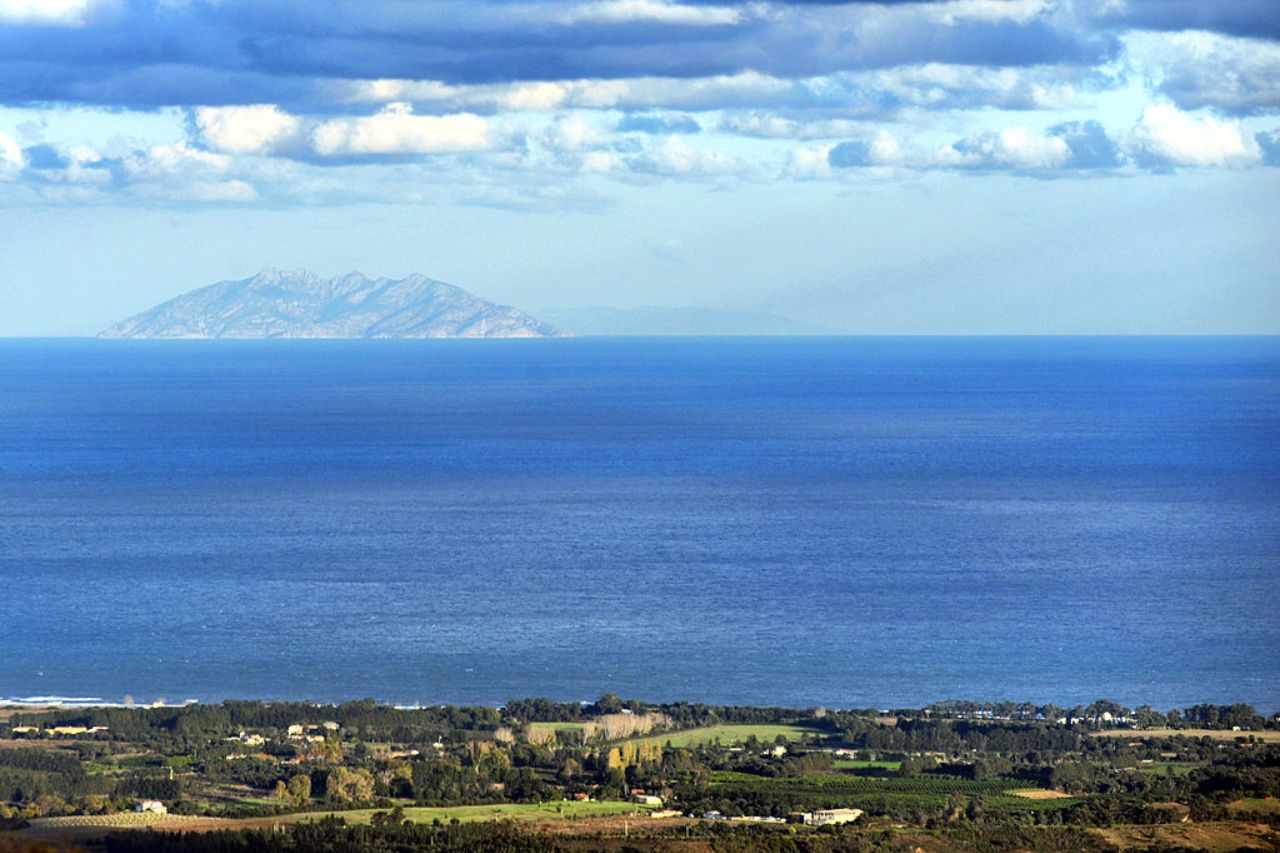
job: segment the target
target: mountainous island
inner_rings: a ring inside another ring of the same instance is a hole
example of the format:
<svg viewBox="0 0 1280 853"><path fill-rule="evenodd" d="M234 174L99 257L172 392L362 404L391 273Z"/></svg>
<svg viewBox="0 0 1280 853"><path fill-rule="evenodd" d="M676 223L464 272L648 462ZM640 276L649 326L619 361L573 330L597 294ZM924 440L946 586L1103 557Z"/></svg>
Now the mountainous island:
<svg viewBox="0 0 1280 853"><path fill-rule="evenodd" d="M369 278L357 272L326 279L309 272L268 269L248 279L221 282L193 290L118 323L99 333L102 338L219 338L248 339L285 338L533 338L570 336L568 332L543 322L515 308L490 302L461 288L417 274L400 279Z"/></svg>

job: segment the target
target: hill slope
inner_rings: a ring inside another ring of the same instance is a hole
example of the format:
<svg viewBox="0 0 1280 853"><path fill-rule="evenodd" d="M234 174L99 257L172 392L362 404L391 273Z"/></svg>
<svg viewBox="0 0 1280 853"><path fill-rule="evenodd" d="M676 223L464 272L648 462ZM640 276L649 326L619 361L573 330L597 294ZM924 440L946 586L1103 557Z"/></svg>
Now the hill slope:
<svg viewBox="0 0 1280 853"><path fill-rule="evenodd" d="M326 280L306 271L287 272L271 269L240 281L226 281L193 290L101 331L100 338L496 338L563 336L567 333L514 308L489 302L458 287L415 274L402 279L370 279L356 272Z"/></svg>

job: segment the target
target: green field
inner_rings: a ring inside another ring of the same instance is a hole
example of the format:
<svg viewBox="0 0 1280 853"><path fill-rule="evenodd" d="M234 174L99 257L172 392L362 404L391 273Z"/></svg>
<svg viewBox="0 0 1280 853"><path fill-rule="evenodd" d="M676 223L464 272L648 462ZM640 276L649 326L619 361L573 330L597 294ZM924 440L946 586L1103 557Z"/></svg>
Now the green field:
<svg viewBox="0 0 1280 853"><path fill-rule="evenodd" d="M582 722L533 722L528 724L529 729L536 731L550 731L554 732L565 731L582 731L586 724Z"/></svg>
<svg viewBox="0 0 1280 853"><path fill-rule="evenodd" d="M408 807L404 809L405 817L419 823L430 823L436 819L446 823L456 818L461 822L492 820L528 821L615 815L634 813L647 813L652 807L619 801L563 801L548 803L526 804L499 804L447 807ZM385 809L362 809L342 811L308 812L280 816L270 820L281 823L293 823L333 816L339 817L351 824L368 824L374 813Z"/></svg>
<svg viewBox="0 0 1280 853"><path fill-rule="evenodd" d="M864 761L844 759L836 759L833 764L835 769L881 769L895 771L899 770L901 766L901 761Z"/></svg>
<svg viewBox="0 0 1280 853"><path fill-rule="evenodd" d="M1246 798L1232 802L1228 806L1229 811L1233 813L1242 812L1256 812L1274 815L1280 815L1280 799L1272 798Z"/></svg>
<svg viewBox="0 0 1280 853"><path fill-rule="evenodd" d="M1008 793L1013 789L1026 789L1026 782L1000 778L978 781L943 775L923 775L907 778L858 776L850 774L809 774L797 777L765 777L733 772L719 771L712 774L713 790L784 805L795 810L835 807L854 807L875 811L880 805L913 806L943 806L951 794L960 794L970 799L980 798L988 811L1015 812L1040 811L1067 808L1080 802L1080 798L1030 799Z"/></svg>
<svg viewBox="0 0 1280 853"><path fill-rule="evenodd" d="M763 743L773 743L779 735L791 741L799 741L805 736L823 737L830 736L829 732L802 726L775 724L728 724L673 732L628 739L638 744L645 743L669 744L675 747L686 747L717 742L726 745L742 743L753 736Z"/></svg>
<svg viewBox="0 0 1280 853"><path fill-rule="evenodd" d="M1187 776L1195 769L1204 765L1187 762L1165 762L1161 761L1138 765L1137 769L1141 772L1158 775L1164 775L1171 771L1176 776Z"/></svg>

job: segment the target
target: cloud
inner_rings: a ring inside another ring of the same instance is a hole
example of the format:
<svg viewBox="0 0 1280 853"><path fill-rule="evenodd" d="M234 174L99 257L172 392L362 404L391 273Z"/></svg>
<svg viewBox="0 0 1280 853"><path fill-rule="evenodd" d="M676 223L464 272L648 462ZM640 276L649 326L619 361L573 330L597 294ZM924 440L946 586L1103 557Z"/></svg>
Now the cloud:
<svg viewBox="0 0 1280 853"><path fill-rule="evenodd" d="M300 126L300 120L283 112L275 105L260 105L221 107L199 107L194 112L194 120L200 136L207 146L216 151L241 154L260 154L272 151L282 142L296 136Z"/></svg>
<svg viewBox="0 0 1280 853"><path fill-rule="evenodd" d="M84 23L84 18L90 4L90 0L0 0L0 23L31 24L61 26L78 26Z"/></svg>
<svg viewBox="0 0 1280 853"><path fill-rule="evenodd" d="M1151 76L1156 90L1184 109L1214 108L1221 111L1240 114L1256 114L1280 108L1280 43L1257 39L1239 38L1201 31L1170 33L1139 33L1126 38L1126 52L1131 62Z"/></svg>
<svg viewBox="0 0 1280 853"><path fill-rule="evenodd" d="M185 202L249 202L259 199L259 193L250 182L233 174L234 161L231 157L194 148L182 141L132 149L118 156L87 160L87 151L78 155L73 149L65 152L69 160L80 159L89 173L82 183L107 184L131 195L155 200Z"/></svg>
<svg viewBox="0 0 1280 853"><path fill-rule="evenodd" d="M572 7L558 17L559 21L568 24L584 22L614 23L645 22L694 26L718 26L739 24L742 19L741 11L729 6L702 6L684 5L663 0L601 0L597 2L585 3Z"/></svg>
<svg viewBox="0 0 1280 853"><path fill-rule="evenodd" d="M701 125L693 117L682 114L628 114L618 124L616 129L621 132L638 132L659 135L682 134L695 134L701 131Z"/></svg>
<svg viewBox="0 0 1280 853"><path fill-rule="evenodd" d="M543 144L554 150L561 151L576 151L598 147L605 141L604 133L577 113L559 117L539 138Z"/></svg>
<svg viewBox="0 0 1280 853"><path fill-rule="evenodd" d="M1275 0L1119 0L1094 0L1095 11L1094 16L1099 24L1114 27L1173 31L1178 30L1204 30L1249 37L1280 39L1280 17L1276 13Z"/></svg>
<svg viewBox="0 0 1280 853"><path fill-rule="evenodd" d="M1136 159L1145 165L1188 166L1246 166L1260 162L1261 154L1257 142L1246 135L1238 122L1218 119L1212 116L1196 117L1183 112L1168 104L1155 104L1145 108L1131 136L1129 146Z"/></svg>
<svg viewBox="0 0 1280 853"><path fill-rule="evenodd" d="M1018 126L983 133L962 139L939 150L935 155L936 162L941 166L974 169L1050 170L1065 167L1071 158L1071 150L1064 138L1039 134L1025 127Z"/></svg>
<svg viewBox="0 0 1280 853"><path fill-rule="evenodd" d="M641 154L623 158L628 170L633 173L672 177L701 178L719 177L745 174L748 170L747 164L737 158L715 150L692 147L679 136L673 135Z"/></svg>
<svg viewBox="0 0 1280 853"><path fill-rule="evenodd" d="M416 116L407 104L392 104L376 115L356 118L342 118L322 122L310 133L311 146L320 156L350 155L415 154L487 150L495 146L495 140L488 121L471 113L440 116Z"/></svg>
<svg viewBox="0 0 1280 853"><path fill-rule="evenodd" d="M1062 123L1050 128L1048 135L1062 140L1066 144L1069 155L1063 166L1070 168L1085 169L1110 169L1123 165L1123 158L1119 147L1100 123L1095 120Z"/></svg>
<svg viewBox="0 0 1280 853"><path fill-rule="evenodd" d="M422 81L402 80L354 81L334 85L337 100L346 104L379 104L391 101L410 102L420 109L452 111L465 110L486 112L519 111L547 112L569 109L604 109L645 110L657 107L710 110L752 104L810 100L801 83L752 72L684 79L660 77L638 77L618 79L584 79L493 84L453 85L431 80Z"/></svg>
<svg viewBox="0 0 1280 853"><path fill-rule="evenodd" d="M6 103L61 101L135 107L276 103L292 112L322 112L343 81L433 81L454 86L594 79L657 78L687 79L737 75L747 71L786 79L926 63L999 67L1088 66L1115 56L1119 42L1111 33L1087 31L1058 16L1042 0L957 0L951 3L798 5L785 3L685 4L656 0L477 2L370 0L358 4L287 0L208 0L158 5L152 0L111 0L110 14L84 14L81 27L57 29L0 24L0 92ZM545 86L538 96L556 98Z"/></svg>
<svg viewBox="0 0 1280 853"><path fill-rule="evenodd" d="M25 166L25 159L22 149L13 137L0 130L0 177L7 176L13 176Z"/></svg>
<svg viewBox="0 0 1280 853"><path fill-rule="evenodd" d="M855 140L839 143L830 148L827 153L827 162L834 168L844 168L859 167L871 165L871 145L863 140Z"/></svg>

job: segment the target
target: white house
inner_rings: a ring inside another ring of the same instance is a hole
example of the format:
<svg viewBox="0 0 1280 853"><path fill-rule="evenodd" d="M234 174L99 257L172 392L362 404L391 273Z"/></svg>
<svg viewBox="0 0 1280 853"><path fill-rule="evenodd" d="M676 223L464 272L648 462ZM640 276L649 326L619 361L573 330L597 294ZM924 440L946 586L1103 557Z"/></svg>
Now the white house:
<svg viewBox="0 0 1280 853"><path fill-rule="evenodd" d="M803 823L807 825L818 826L851 823L857 820L864 813L861 809L837 808L816 811L802 814Z"/></svg>

